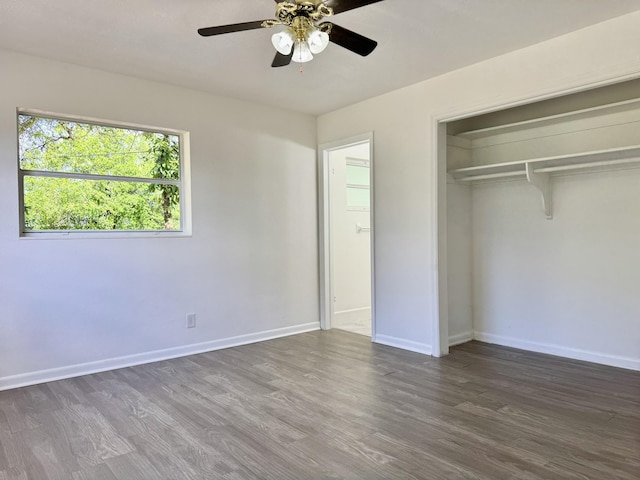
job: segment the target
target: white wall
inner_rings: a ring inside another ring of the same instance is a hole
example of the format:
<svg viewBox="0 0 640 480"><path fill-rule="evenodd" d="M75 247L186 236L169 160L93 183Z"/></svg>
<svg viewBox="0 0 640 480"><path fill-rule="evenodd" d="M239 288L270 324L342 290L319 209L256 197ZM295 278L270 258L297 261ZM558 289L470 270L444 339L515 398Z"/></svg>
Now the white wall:
<svg viewBox="0 0 640 480"><path fill-rule="evenodd" d="M341 316L347 321L362 319L370 321L371 295L371 237L369 232L357 232L356 224L370 228L370 211L355 211L347 209L346 172L346 160L350 158L369 160L369 144L367 143L329 151L331 174L331 245L333 265L334 320L338 321Z"/></svg>
<svg viewBox="0 0 640 480"><path fill-rule="evenodd" d="M640 11L499 57L321 116L318 122L319 142L324 143L369 131L375 131L376 173L375 195L376 199L376 326L378 335L375 340L426 352L431 351L438 321L438 289L447 288L438 282L436 175L437 157L435 120L473 114L550 96L602 82L640 75L640 59L637 46L640 42Z"/></svg>
<svg viewBox="0 0 640 480"><path fill-rule="evenodd" d="M0 387L172 355L318 327L316 168L316 122L313 117L61 63L0 51L0 299ZM185 238L39 240L18 238L17 160L16 155L16 106L190 131L191 139L193 237ZM185 313L196 312L198 328L185 329Z"/></svg>
<svg viewBox="0 0 640 480"><path fill-rule="evenodd" d="M447 239L446 252L447 303L448 329L446 336L450 345L454 345L466 342L473 338L472 285L472 229L471 186L463 183L458 183L448 174L446 189L446 235ZM446 169L458 168L469 166L472 162L472 151L467 144L461 145L457 137L448 136L446 148Z"/></svg>
<svg viewBox="0 0 640 480"><path fill-rule="evenodd" d="M640 191L640 169L556 177L552 179L554 218L549 222L543 214L539 192L522 181L473 186L472 190L473 230L473 301L474 327L477 338L492 342L632 368L640 366Z"/></svg>
<svg viewBox="0 0 640 480"><path fill-rule="evenodd" d="M463 343L472 339L474 329L472 303L472 227L473 219L471 207L472 198L470 185L452 183L447 184L447 274L448 308L448 335L450 344L456 344Z"/></svg>

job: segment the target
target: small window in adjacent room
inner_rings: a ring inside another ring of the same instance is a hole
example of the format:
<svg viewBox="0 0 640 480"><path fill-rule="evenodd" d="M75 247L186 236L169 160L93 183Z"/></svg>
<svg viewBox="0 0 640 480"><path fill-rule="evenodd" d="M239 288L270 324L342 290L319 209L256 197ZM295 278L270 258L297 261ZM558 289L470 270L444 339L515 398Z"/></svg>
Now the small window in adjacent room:
<svg viewBox="0 0 640 480"><path fill-rule="evenodd" d="M113 232L185 233L185 147L187 133L82 120L18 110L18 126L21 235L28 236L43 234Z"/></svg>
<svg viewBox="0 0 640 480"><path fill-rule="evenodd" d="M351 158L346 158L347 210L354 211L369 211L370 207L370 169L368 160L355 159Z"/></svg>

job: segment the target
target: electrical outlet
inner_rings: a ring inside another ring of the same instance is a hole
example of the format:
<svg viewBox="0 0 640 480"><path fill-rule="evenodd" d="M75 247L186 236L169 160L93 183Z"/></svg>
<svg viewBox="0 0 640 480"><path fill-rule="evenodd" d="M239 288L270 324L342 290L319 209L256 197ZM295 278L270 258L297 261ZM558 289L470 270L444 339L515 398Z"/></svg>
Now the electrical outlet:
<svg viewBox="0 0 640 480"><path fill-rule="evenodd" d="M196 326L196 315L195 313L191 313L186 315L186 327L189 328L195 328Z"/></svg>

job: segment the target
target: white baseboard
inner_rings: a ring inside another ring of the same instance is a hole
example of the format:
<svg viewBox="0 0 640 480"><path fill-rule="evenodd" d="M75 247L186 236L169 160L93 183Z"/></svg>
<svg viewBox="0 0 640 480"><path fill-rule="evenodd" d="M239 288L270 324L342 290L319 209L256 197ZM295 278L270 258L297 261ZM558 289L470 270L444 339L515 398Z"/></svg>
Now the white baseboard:
<svg viewBox="0 0 640 480"><path fill-rule="evenodd" d="M427 355L432 355L432 347L431 345L408 340L384 335L378 334L371 340L375 343L398 348L410 351Z"/></svg>
<svg viewBox="0 0 640 480"><path fill-rule="evenodd" d="M108 359L103 360L32 372L12 376L0 377L0 391L85 375L154 362L254 343L302 333L319 330L320 326L319 322L310 323L260 332L206 342Z"/></svg>
<svg viewBox="0 0 640 480"><path fill-rule="evenodd" d="M551 344L540 343L476 331L474 334L474 339L484 342L542 353L560 356L568 358L628 369L633 370L640 370L640 358L625 357L606 354Z"/></svg>
<svg viewBox="0 0 640 480"><path fill-rule="evenodd" d="M469 342L474 339L474 335L472 331L467 331L469 332L464 332L460 334L452 335L449 338L449 347L454 346Z"/></svg>

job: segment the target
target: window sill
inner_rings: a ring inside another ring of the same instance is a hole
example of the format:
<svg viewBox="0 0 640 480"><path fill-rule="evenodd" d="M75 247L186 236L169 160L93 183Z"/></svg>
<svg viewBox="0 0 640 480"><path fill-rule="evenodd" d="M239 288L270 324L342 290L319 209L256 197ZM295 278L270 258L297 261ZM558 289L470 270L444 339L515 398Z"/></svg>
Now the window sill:
<svg viewBox="0 0 640 480"><path fill-rule="evenodd" d="M20 239L33 240L61 240L84 239L134 239L167 238L187 238L192 237L191 232L179 231L164 232L124 231L98 231L94 232L84 231L62 231L58 232L24 232L20 234Z"/></svg>

